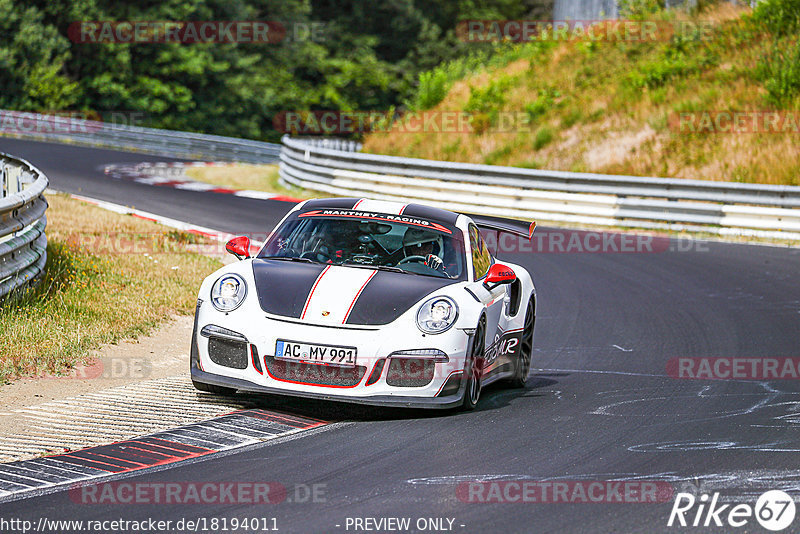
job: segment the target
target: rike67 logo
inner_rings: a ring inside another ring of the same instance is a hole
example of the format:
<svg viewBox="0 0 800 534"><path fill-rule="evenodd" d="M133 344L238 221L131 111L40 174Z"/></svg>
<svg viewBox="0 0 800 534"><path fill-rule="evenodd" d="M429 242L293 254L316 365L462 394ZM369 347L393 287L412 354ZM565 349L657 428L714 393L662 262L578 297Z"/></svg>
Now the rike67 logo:
<svg viewBox="0 0 800 534"><path fill-rule="evenodd" d="M707 494L703 494L698 497L689 493L677 493L667 525L683 527L740 527L751 526L754 518L762 528L772 531L781 531L791 526L795 518L796 512L796 505L791 496L784 491L772 490L760 495L754 506L747 504L719 504L719 493L714 493L711 497Z"/></svg>

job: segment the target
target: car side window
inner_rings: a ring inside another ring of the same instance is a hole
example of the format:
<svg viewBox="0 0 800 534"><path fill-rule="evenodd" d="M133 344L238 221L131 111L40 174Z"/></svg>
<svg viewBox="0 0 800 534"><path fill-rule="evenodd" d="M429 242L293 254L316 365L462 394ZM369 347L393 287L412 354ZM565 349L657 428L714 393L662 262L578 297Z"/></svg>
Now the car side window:
<svg viewBox="0 0 800 534"><path fill-rule="evenodd" d="M493 261L492 257L485 243L476 226L470 224L469 229L470 246L472 257L474 280L480 280L486 275Z"/></svg>

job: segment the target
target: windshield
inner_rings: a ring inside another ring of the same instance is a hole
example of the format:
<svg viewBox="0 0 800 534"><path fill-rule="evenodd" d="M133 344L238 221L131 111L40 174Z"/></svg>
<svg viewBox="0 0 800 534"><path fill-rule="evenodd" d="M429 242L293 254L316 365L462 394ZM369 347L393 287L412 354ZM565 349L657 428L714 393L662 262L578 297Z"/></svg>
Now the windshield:
<svg viewBox="0 0 800 534"><path fill-rule="evenodd" d="M418 218L347 210L316 210L310 212L295 214L285 221L270 237L258 258L285 258L329 264L395 270L413 274L463 280L466 276L463 237L461 232L455 228Z"/></svg>

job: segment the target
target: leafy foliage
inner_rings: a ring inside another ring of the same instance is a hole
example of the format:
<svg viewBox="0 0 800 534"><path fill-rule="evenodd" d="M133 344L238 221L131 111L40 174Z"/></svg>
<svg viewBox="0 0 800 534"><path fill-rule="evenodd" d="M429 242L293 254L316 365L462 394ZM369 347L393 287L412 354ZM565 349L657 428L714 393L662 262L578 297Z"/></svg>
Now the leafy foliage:
<svg viewBox="0 0 800 534"><path fill-rule="evenodd" d="M759 66L758 73L761 78L768 93L768 100L771 104L781 107L791 107L791 103L800 93L800 41L798 41L790 48L777 48L764 58Z"/></svg>
<svg viewBox="0 0 800 534"><path fill-rule="evenodd" d="M271 140L281 135L273 130L273 117L285 110L383 110L413 99L421 81L422 107L434 104L451 81L487 58L479 46L459 41L455 33L456 22L469 18L519 18L543 0L448 1L396 0L389 2L347 2L340 0L171 0L167 2L114 2L110 0L0 0L0 87L0 108L36 111L63 110L142 113L148 119L144 125ZM288 30L287 38L278 43L82 43L69 40L69 25L76 21L134 21L278 21ZM474 54L448 74L428 74L420 81L419 73ZM299 30L321 22L322 34L316 39L306 38Z"/></svg>
<svg viewBox="0 0 800 534"><path fill-rule="evenodd" d="M768 94L766 100L772 105L791 108L800 92L800 40L797 40L797 33L800 28L800 0L764 0L755 8L752 18L755 25L765 28L772 34L773 39L763 56L756 72L758 80L762 81Z"/></svg>
<svg viewBox="0 0 800 534"><path fill-rule="evenodd" d="M777 36L796 34L800 26L800 0L762 0L756 7L754 11L753 18L755 22L763 24L769 31Z"/></svg>
<svg viewBox="0 0 800 534"><path fill-rule="evenodd" d="M470 96L464 108L464 111L472 114L473 126L475 132L479 134L485 131L496 123L499 113L506 102L506 92L512 84L512 79L507 76L503 76L491 81L488 85L481 87L470 87Z"/></svg>
<svg viewBox="0 0 800 534"><path fill-rule="evenodd" d="M543 115L553 108L557 99L561 97L561 93L556 87L547 87L539 91L538 97L534 101L527 104L525 108L530 120L534 121Z"/></svg>

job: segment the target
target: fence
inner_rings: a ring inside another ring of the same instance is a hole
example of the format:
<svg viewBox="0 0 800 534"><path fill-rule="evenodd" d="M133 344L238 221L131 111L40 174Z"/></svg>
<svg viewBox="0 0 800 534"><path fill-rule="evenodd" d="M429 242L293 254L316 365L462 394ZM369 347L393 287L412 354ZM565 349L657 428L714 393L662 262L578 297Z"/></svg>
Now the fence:
<svg viewBox="0 0 800 534"><path fill-rule="evenodd" d="M45 234L47 203L43 195L48 183L47 177L37 169L25 161L0 152L0 175L2 179L2 196L0 196L0 296L4 296L14 290L36 282L43 273L46 260L46 248L47 242Z"/></svg>
<svg viewBox="0 0 800 534"><path fill-rule="evenodd" d="M555 0L553 10L553 20L582 20L615 19L619 17L620 7L623 3L619 0ZM675 8L684 7L693 8L697 6L697 0L664 0L663 4L668 8ZM758 0L729 0L730 4L755 6Z"/></svg>
<svg viewBox="0 0 800 534"><path fill-rule="evenodd" d="M280 157L280 180L286 184L336 195L419 202L452 210L533 220L584 225L699 232L723 235L741 235L777 239L800 240L800 187L576 173L434 161L358 153L358 145L343 146L344 150L325 147L318 141L311 142L285 136Z"/></svg>

